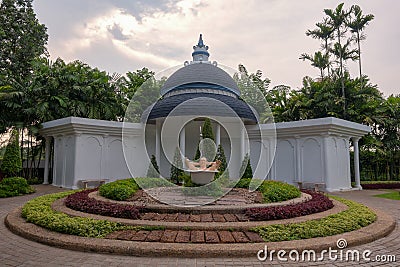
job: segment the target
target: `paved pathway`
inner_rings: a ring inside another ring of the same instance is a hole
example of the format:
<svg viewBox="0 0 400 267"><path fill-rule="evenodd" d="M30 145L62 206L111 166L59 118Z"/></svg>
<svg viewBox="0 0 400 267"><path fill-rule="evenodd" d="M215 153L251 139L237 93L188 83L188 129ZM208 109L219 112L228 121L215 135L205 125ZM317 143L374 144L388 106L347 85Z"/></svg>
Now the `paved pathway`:
<svg viewBox="0 0 400 267"><path fill-rule="evenodd" d="M51 186L42 186L37 186L37 193L31 195L5 199L0 199L0 266L233 266L259 266L266 265L270 262L259 262L255 254L254 258L180 258L161 258L156 255L150 258L89 253L66 250L52 247L27 240L12 233L5 227L3 222L5 217L8 212L24 203L33 197L49 193L62 191L62 189ZM321 262L310 263L306 262L278 262L274 261L274 266L288 265L299 266L315 266L319 265L334 266L352 266L356 265L369 266L375 266L379 265L390 266L400 266L400 230L398 225L395 230L389 236L368 244L352 248L362 251L368 249L372 251L371 259L377 255L395 255L397 259L397 263L391 263L343 262L325 260ZM379 208L391 214L395 217L398 224L400 224L400 202L396 201L371 197L380 192L371 190L360 191L341 193L336 193L335 195L361 202L372 207Z"/></svg>

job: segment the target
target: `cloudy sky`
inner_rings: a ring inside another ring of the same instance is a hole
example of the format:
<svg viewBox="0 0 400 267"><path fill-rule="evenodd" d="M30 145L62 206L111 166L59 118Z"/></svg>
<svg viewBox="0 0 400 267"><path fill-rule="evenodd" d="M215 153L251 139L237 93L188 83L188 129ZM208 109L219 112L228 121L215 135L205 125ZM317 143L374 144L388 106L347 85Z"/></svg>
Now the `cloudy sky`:
<svg viewBox="0 0 400 267"><path fill-rule="evenodd" d="M394 0L370 1L366 0L350 1L318 0L220 0L216 1L182 0L34 0L34 7L40 22L47 26L49 36L48 49L53 59L60 57L67 61L78 59L92 66L97 67L110 73L117 72L122 74L146 67L156 72L178 65L191 58L192 46L197 43L199 33L203 34L204 41L209 47L210 59L234 68L240 63L245 65L249 71L254 72L258 69L262 70L265 76L272 80L272 85L285 84L298 89L304 76L318 77L319 71L308 64L298 59L301 53L312 53L319 48L320 42L305 35L306 29L315 29L315 23L322 20L324 8L334 8L343 1L347 9L354 4L359 4L365 14L374 13L375 18L366 29L367 38L362 44L363 72L368 75L373 83L378 85L385 95L400 93L398 78L400 71L400 19L398 15L400 8L400 1ZM357 63L349 63L349 68L353 74L357 76Z"/></svg>

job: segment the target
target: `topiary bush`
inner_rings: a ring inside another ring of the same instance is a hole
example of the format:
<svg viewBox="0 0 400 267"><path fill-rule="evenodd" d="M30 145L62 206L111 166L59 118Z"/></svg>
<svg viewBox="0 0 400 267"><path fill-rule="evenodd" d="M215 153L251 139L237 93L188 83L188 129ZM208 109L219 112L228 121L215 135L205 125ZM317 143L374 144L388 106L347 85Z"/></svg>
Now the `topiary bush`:
<svg viewBox="0 0 400 267"><path fill-rule="evenodd" d="M180 176L184 173L183 169L183 165L180 152L178 148L176 148L175 151L173 162L172 166L171 164L170 175L170 179L172 182L177 184L182 182L184 181L180 180Z"/></svg>
<svg viewBox="0 0 400 267"><path fill-rule="evenodd" d="M119 180L99 186L99 194L104 197L107 198L114 200L118 200L120 201L125 200L131 197L139 188L139 187L136 183L133 178L128 179L120 180Z"/></svg>
<svg viewBox="0 0 400 267"><path fill-rule="evenodd" d="M266 203L273 202L277 202L284 201L299 197L301 196L301 194L300 190L296 187L292 185L282 182L278 181L266 180L268 181L263 181L261 185L258 189L263 195L264 202Z"/></svg>
<svg viewBox="0 0 400 267"><path fill-rule="evenodd" d="M277 181L267 180L263 180L247 178L243 178L238 181L233 181L230 185L239 188L243 188L248 189L252 180L257 184L261 185L256 189L263 194L263 202L266 203L275 202L279 202L289 200L295 198L300 197L301 193L299 189L292 185L283 182Z"/></svg>
<svg viewBox="0 0 400 267"><path fill-rule="evenodd" d="M219 172L215 174L215 178L221 185L222 186L227 186L229 183L229 171L227 168L227 162L223 147L222 147L221 143L218 147L217 151L216 158L215 160L219 160L221 163L219 168Z"/></svg>
<svg viewBox="0 0 400 267"><path fill-rule="evenodd" d="M8 177L10 178L5 178L1 181L0 182L0 198L16 196L35 192L35 189L28 184L26 179L25 179L21 177Z"/></svg>
<svg viewBox="0 0 400 267"><path fill-rule="evenodd" d="M17 130L13 130L10 137L9 142L7 145L5 153L3 157L2 164L0 168L2 172L6 175L6 177L16 176L22 169L22 164L21 153L19 143L19 134Z"/></svg>
<svg viewBox="0 0 400 267"><path fill-rule="evenodd" d="M250 160L250 158L248 154L246 154L244 160L243 158L242 164L240 170L241 178L253 178L253 174L251 165Z"/></svg>

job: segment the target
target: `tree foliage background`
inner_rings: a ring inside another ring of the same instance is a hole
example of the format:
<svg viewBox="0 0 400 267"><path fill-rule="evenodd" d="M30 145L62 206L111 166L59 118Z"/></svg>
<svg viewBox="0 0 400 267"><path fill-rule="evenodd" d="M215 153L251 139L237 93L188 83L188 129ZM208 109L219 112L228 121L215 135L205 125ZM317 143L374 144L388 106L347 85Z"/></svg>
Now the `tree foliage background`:
<svg viewBox="0 0 400 267"><path fill-rule="evenodd" d="M32 7L32 0L2 0L0 7L0 133L10 132L10 128L20 132L21 158L31 160L30 170L23 170L22 175L28 178L38 176L39 159L42 158L44 139L37 133L41 123L47 121L70 116L121 121L132 98L134 98L128 118L132 121L140 121L139 114L159 97L159 89L165 80L154 80L154 73L146 68L129 72L123 75L117 73L109 74L80 61L66 62L60 58L50 61L46 48L48 37L45 26L39 22ZM365 124L371 126L372 132L360 140L361 175L362 179L375 180L400 179L400 95L383 96L378 87L363 71L362 52L363 42L367 42L366 35L367 27L375 19L373 14L364 14L360 6L355 5L348 7L340 3L336 8L322 10L323 19L315 24L315 28L306 31L306 36L320 40L321 46L319 50L302 54L298 57L318 69L319 77L304 77L302 87L294 89L282 84L270 88L271 80L265 77L261 69L250 74L242 63L234 77L242 93L242 99L253 106L260 116L260 122L266 122L270 117L270 111L276 122L311 119L331 116ZM358 73L351 74L348 67L351 62L358 64ZM203 138L214 138L213 134L203 133ZM139 87L146 81L143 88ZM249 90L254 87L258 90ZM265 105L266 101L270 109Z"/></svg>

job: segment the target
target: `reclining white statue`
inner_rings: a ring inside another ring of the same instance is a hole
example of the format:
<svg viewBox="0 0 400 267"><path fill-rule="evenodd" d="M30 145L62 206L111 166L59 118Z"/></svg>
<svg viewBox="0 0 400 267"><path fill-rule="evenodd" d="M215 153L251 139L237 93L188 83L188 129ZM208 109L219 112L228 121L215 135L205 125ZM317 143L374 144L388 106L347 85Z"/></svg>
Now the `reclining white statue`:
<svg viewBox="0 0 400 267"><path fill-rule="evenodd" d="M190 173L192 182L196 184L202 185L210 183L214 178L215 173L217 173L219 168L221 164L221 161L217 160L214 162L208 162L208 160L204 157L203 157L199 159L199 162L195 162L191 161L187 158L185 158L185 163L188 169L187 171Z"/></svg>

